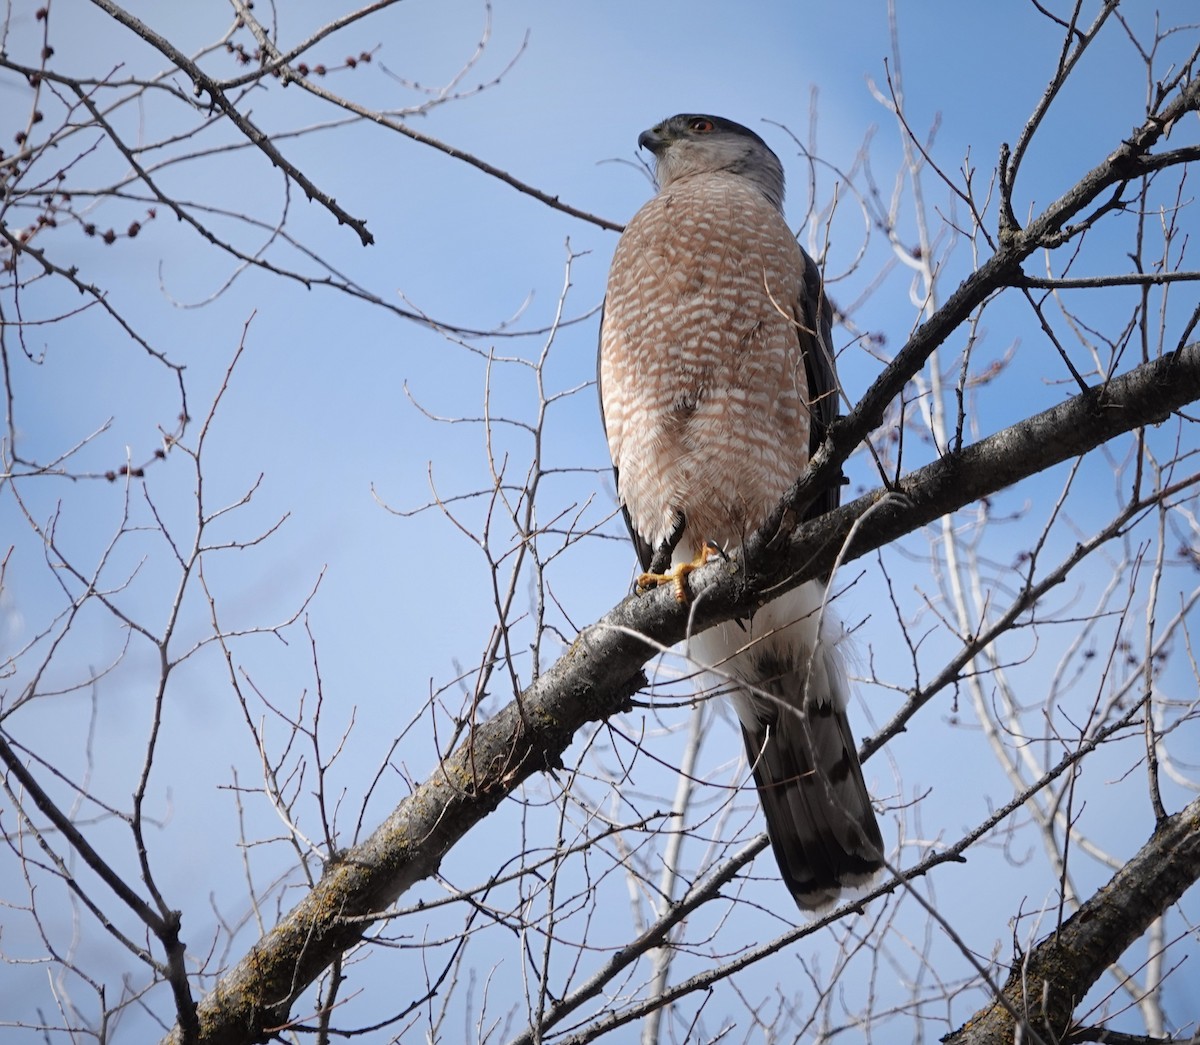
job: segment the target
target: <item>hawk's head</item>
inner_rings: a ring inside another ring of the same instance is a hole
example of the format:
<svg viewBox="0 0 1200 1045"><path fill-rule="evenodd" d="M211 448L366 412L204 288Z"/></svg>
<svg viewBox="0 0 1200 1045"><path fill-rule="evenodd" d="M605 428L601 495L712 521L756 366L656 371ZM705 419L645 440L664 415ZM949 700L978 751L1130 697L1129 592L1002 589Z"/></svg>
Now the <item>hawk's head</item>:
<svg viewBox="0 0 1200 1045"><path fill-rule="evenodd" d="M655 154L658 188L665 189L678 179L723 171L751 179L775 205L782 209L784 190L784 176L781 162L761 138L751 130L733 121L716 116L699 114L679 114L668 119L639 135L638 144Z"/></svg>

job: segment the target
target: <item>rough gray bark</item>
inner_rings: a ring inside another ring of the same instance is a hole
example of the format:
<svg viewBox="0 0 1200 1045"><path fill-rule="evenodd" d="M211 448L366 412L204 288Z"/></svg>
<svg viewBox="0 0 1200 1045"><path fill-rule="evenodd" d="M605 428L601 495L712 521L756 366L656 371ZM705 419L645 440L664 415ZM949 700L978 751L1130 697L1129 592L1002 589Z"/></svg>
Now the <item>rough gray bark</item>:
<svg viewBox="0 0 1200 1045"><path fill-rule="evenodd" d="M1072 1015L1087 991L1156 918L1200 878L1200 799L1195 800L1182 810L1160 822L1143 848L1056 931L1037 944L1030 953L1016 956L1000 995L959 1029L941 1039L949 1045L1009 1045L1016 1041L1105 1040L1098 1033L1081 1036Z"/></svg>
<svg viewBox="0 0 1200 1045"><path fill-rule="evenodd" d="M233 968L198 1006L199 1042L251 1043L285 1022L293 1002L341 952L358 942L391 903L414 883L432 874L450 848L532 774L561 764L561 756L580 727L619 712L644 682L642 668L660 646L675 644L691 630L747 613L770 588L794 586L829 569L854 529L844 557L859 557L937 518L1138 427L1164 420L1171 412L1200 398L1200 343L1194 343L910 474L892 491L875 491L795 531L779 553L763 553L770 536L762 533L728 563L713 563L691 576L694 601L681 606L666 588L642 597L628 597L595 624L583 630L571 648L518 699L476 729L367 840L333 861L315 888ZM185 1042L178 1026L165 1041Z"/></svg>

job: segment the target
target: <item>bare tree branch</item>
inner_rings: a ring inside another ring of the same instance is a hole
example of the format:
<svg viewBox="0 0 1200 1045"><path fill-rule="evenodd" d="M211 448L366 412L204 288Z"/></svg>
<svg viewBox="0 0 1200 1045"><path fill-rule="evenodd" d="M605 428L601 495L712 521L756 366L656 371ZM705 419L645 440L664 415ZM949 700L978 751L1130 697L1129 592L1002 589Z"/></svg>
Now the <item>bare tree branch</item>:
<svg viewBox="0 0 1200 1045"><path fill-rule="evenodd" d="M221 110L237 129L277 167L298 184L308 197L329 211L339 223L347 225L356 232L363 246L371 246L375 238L366 228L365 221L353 217L330 196L321 190L295 165L285 158L264 132L230 102L223 89L183 52L135 16L110 0L91 0L95 5L162 53L168 60L191 78L197 95L207 94L211 105Z"/></svg>
<svg viewBox="0 0 1200 1045"><path fill-rule="evenodd" d="M391 0L360 0L322 14L233 0L226 11L143 19L111 0L74 7L52 2L0 13L0 59L11 143L0 156L0 762L0 960L21 998L0 1025L46 1042L330 1040L588 1042L640 1032L643 1042L906 1040L962 1026L958 1038L1153 1045L1196 1025L1177 988L1195 956L1196 852L1200 570L1200 353L1193 187L1200 160L1200 27L1111 0L1030 1L1019 11L1047 59L1024 122L976 121L981 140L948 159L942 114L920 111L942 69L902 42L900 5L888 0L886 85L866 92L887 116L855 146L820 141L816 95L791 182L805 241L838 303L841 419L769 521L687 579L685 602L666 589L619 602L631 560L591 404L593 333L603 260L579 260L620 225L512 172L558 181L542 124L498 87L547 41L539 26L493 25L490 0L465 62L424 43L441 18ZM744 760L718 673L700 672L687 640L816 575L825 578L853 673L889 877L813 922L778 907ZM442 113L487 91L489 156L454 147ZM387 221L374 265L358 248L372 236L319 186L333 179ZM591 225L567 256L551 309L533 261L561 251L560 214ZM805 506L832 484L854 482L853 502L804 525ZM410 298L447 290L464 324L448 324ZM237 328L249 363L233 375L212 353ZM393 515L346 516L367 487ZM1067 124L1085 145L1063 150L1051 137ZM210 846L211 866L189 867L191 846ZM1030 87L1010 62L1002 86ZM279 487L281 461L303 478Z"/></svg>
<svg viewBox="0 0 1200 1045"><path fill-rule="evenodd" d="M795 531L784 555L761 555L762 539L748 544L745 559L714 563L697 572L694 603L683 607L667 589L644 597L631 596L578 636L572 648L517 699L475 730L390 816L369 839L333 860L312 892L252 949L199 1005L201 1041L251 1042L266 1029L284 1022L293 1000L414 883L434 873L448 850L532 774L561 767L564 751L580 727L619 712L645 683L642 667L657 645L670 646L688 633L749 612L772 590L795 586L828 570L839 555L848 562L945 514L1138 427L1163 421L1170 413L1200 397L1200 343L1196 343L988 438L907 476L893 491L871 493ZM165 1041L181 1042L178 1031Z"/></svg>
<svg viewBox="0 0 1200 1045"><path fill-rule="evenodd" d="M965 1025L943 1039L946 1045L1008 1045L1029 1032L1046 1041L1104 1041L1103 1037L1075 1037L1074 1012L1089 988L1156 919L1200 878L1200 798L1158 823L1148 842L1058 930L1045 938L1027 954L1015 956L1009 978L1002 989L1002 997L973 1016ZM1011 1013L1025 1014L1019 1028Z"/></svg>

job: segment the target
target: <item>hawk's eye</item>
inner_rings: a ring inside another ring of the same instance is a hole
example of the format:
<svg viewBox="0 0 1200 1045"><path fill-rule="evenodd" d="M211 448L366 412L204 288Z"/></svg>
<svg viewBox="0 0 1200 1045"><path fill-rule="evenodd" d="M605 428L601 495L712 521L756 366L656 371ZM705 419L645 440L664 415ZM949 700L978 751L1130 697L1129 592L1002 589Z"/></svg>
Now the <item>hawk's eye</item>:
<svg viewBox="0 0 1200 1045"><path fill-rule="evenodd" d="M711 132L715 129L715 125L711 120L704 118L697 118L690 121L689 126L689 130L699 133L707 133Z"/></svg>

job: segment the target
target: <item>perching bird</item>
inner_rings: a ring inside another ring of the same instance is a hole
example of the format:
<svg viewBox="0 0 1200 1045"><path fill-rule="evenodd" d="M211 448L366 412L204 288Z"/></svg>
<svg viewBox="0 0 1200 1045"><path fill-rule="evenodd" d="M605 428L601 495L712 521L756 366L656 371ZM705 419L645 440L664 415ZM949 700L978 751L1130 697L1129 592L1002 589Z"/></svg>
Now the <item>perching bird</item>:
<svg viewBox="0 0 1200 1045"><path fill-rule="evenodd" d="M620 500L643 570L672 571L642 577L642 587L669 580L682 596L688 572L713 546L733 550L760 526L804 468L838 410L838 391L831 348L831 314L817 266L797 243L783 216L784 177L781 162L758 135L738 124L712 115L672 116L637 139L655 156L658 192L632 219L619 241L610 271L601 330L599 378L603 414ZM761 607L748 622L731 622L690 637L689 654L714 674L730 695L740 721L773 848L784 880L802 909L826 907L844 887L864 884L881 868L883 845L845 713L849 685L837 645L842 629L824 606L825 584L812 580ZM833 488L810 510L810 516L836 508L840 492Z"/></svg>

